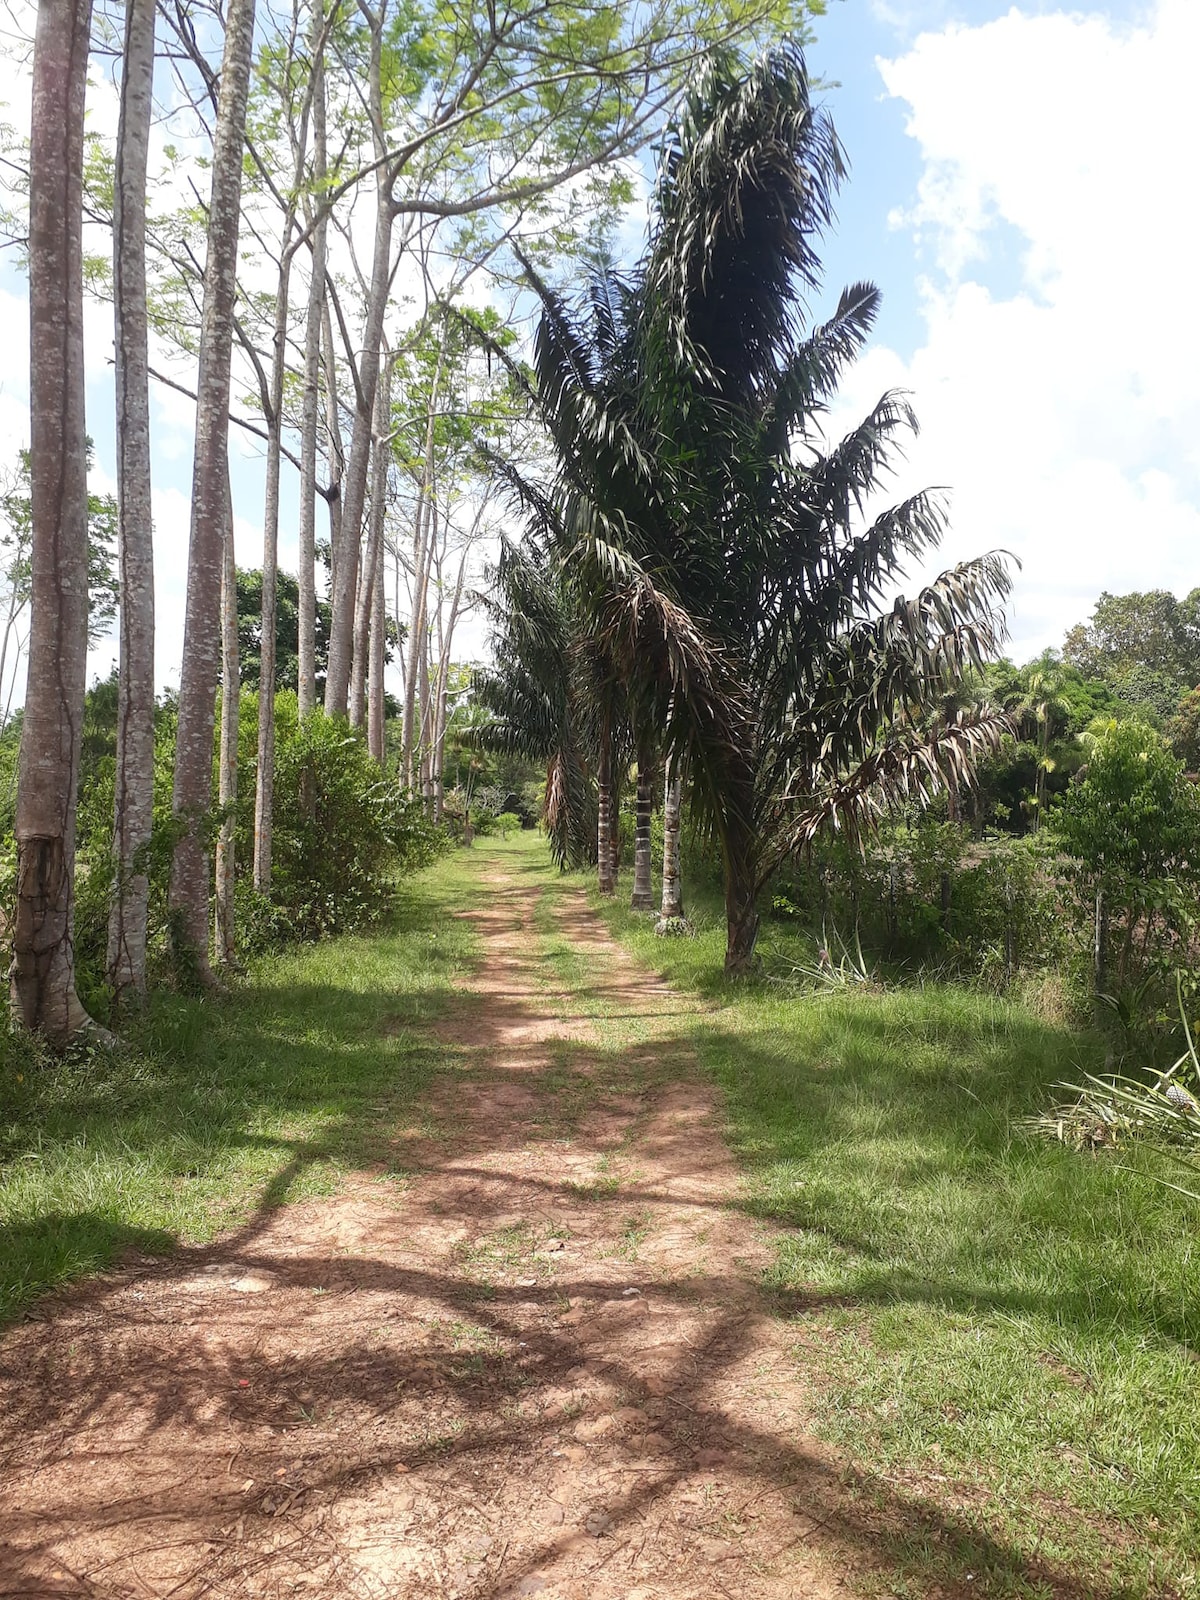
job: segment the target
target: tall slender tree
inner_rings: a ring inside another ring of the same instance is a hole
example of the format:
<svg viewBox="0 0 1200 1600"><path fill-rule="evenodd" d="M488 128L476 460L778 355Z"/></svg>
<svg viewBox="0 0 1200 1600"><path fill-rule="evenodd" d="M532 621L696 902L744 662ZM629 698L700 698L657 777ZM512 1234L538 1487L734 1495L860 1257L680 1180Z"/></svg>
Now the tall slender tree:
<svg viewBox="0 0 1200 1600"><path fill-rule="evenodd" d="M120 604L118 717L114 828L115 884L108 934L107 970L117 1009L145 992L149 878L141 857L149 845L152 825L154 765L154 655L155 633L146 278L146 187L152 106L156 0L127 0L119 120L114 177L113 269L115 325L116 436L119 521Z"/></svg>
<svg viewBox="0 0 1200 1600"><path fill-rule="evenodd" d="M220 596L225 534L229 399L245 124L254 30L255 0L229 0L213 152L199 362L187 596L172 809L184 825L173 856L170 890L173 940L178 963L203 983L213 982L209 954L209 863L202 825L212 806L213 744L216 690L220 664Z"/></svg>
<svg viewBox="0 0 1200 1600"><path fill-rule="evenodd" d="M82 200L85 97L91 14L91 0L40 0L34 49L30 165L31 448L32 512L31 634L16 806L17 888L10 994L17 1019L61 1045L90 1021L76 993L74 954L74 869L76 806L85 682L88 613L86 441L84 410Z"/></svg>
<svg viewBox="0 0 1200 1600"><path fill-rule="evenodd" d="M226 517L221 590L222 678L218 768L218 803L223 813L216 845L214 940L217 961L224 969L234 965L236 958L236 819L234 813L238 795L238 757L240 710L240 677L236 573L232 489L226 472Z"/></svg>
<svg viewBox="0 0 1200 1600"><path fill-rule="evenodd" d="M319 408L322 329L325 312L325 285L328 214L320 202L326 178L326 101L322 4L313 5L311 33L312 79L311 83L313 159L312 184L318 198L316 212L310 207L307 214L312 231L312 257L306 315L302 396L299 528L299 595L298 698L300 716L308 715L316 706L316 591L315 582L318 417Z"/></svg>

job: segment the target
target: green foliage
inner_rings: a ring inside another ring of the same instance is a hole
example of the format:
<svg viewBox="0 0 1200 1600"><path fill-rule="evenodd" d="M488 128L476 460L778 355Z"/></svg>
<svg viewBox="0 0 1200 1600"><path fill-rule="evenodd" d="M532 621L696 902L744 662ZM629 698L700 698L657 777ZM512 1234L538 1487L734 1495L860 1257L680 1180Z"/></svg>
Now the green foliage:
<svg viewBox="0 0 1200 1600"><path fill-rule="evenodd" d="M1183 767L1154 730L1133 720L1107 725L1093 744L1084 779L1069 790L1054 814L1054 826L1064 849L1081 863L1087 872L1106 881L1120 894L1135 892L1136 884L1178 875L1193 883L1200 880L1200 791L1185 778Z"/></svg>
<svg viewBox="0 0 1200 1600"><path fill-rule="evenodd" d="M30 557L32 530L31 465L29 449L19 449L15 468L9 469L0 482L0 582L5 587L0 602L8 626L3 637L7 648L14 623L29 603L31 575ZM88 630L89 644L106 634L116 618L119 598L117 567L118 508L115 496L88 493L87 545L89 609ZM87 465L90 470L95 456L90 438L87 442Z"/></svg>
<svg viewBox="0 0 1200 1600"><path fill-rule="evenodd" d="M837 838L818 842L810 852L781 873L772 888L772 916L809 930L831 963L861 948L889 973L914 975L932 969L980 981L989 987L1004 988L1023 972L1042 971L1061 960L1067 948L1061 901L1046 849L1031 840L991 836L977 841L967 827L927 813L899 814L861 847Z"/></svg>
<svg viewBox="0 0 1200 1600"><path fill-rule="evenodd" d="M243 686L257 691L259 683L261 652L262 574L259 570L237 572L237 596L239 668ZM281 570L277 576L276 619L276 689L297 691L298 686L299 618L299 580ZM331 614L328 602L318 599L316 607L315 647L317 700L323 697ZM395 627L389 627L390 642L395 643Z"/></svg>
<svg viewBox="0 0 1200 1600"><path fill-rule="evenodd" d="M511 834L520 830L522 826L521 818L516 813L505 811L496 816L495 823L496 828L503 840L507 840Z"/></svg>
<svg viewBox="0 0 1200 1600"><path fill-rule="evenodd" d="M1194 688L1183 696L1174 715L1168 722L1164 731L1173 753L1191 774L1200 771L1200 688Z"/></svg>
<svg viewBox="0 0 1200 1600"><path fill-rule="evenodd" d="M1162 694L1164 685L1174 685L1176 701L1180 689L1200 685L1200 587L1181 600L1164 590L1118 595L1102 592L1089 623L1078 625L1067 634L1064 650L1066 659L1088 675L1103 677L1127 704L1135 704L1143 693Z"/></svg>
<svg viewBox="0 0 1200 1600"><path fill-rule="evenodd" d="M251 939L313 939L363 926L380 917L393 901L398 875L410 873L431 862L444 846L446 836L429 822L421 803L403 797L372 759L361 736L318 710L299 722L283 723L277 749L272 882L267 905L243 890L241 903Z"/></svg>
<svg viewBox="0 0 1200 1600"><path fill-rule="evenodd" d="M888 805L962 779L1008 724L991 708L964 708L949 719L933 714L970 668L978 669L1000 636L1008 567L998 554L963 563L909 599L888 593L909 561L939 544L945 515L939 495L923 492L865 522L861 517L915 419L904 397L889 393L848 437L831 449L822 430L842 373L864 347L878 310L878 291L862 282L844 290L828 323L810 322L807 307L822 281L817 242L830 221L845 162L828 114L814 103L800 51L783 43L747 65L726 55L695 76L663 143L648 250L628 277L601 264L572 301L536 282L544 306L537 342L538 399L557 452L557 482L520 486L548 571L570 573L587 626L585 639L612 662L636 718L657 726L689 761L693 797L719 836L727 875L731 965L748 965L755 935L754 898L779 862L826 827L864 828Z"/></svg>

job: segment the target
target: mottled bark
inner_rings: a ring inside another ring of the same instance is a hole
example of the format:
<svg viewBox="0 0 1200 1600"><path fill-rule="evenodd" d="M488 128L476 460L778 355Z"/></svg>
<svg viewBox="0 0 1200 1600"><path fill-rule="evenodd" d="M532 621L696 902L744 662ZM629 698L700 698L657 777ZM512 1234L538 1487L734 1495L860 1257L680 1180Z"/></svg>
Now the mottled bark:
<svg viewBox="0 0 1200 1600"><path fill-rule="evenodd" d="M599 892L604 895L613 895L616 889L615 850L614 836L618 828L613 812L612 753L611 731L606 721L601 727L597 777L598 793L597 834L597 863Z"/></svg>
<svg viewBox="0 0 1200 1600"><path fill-rule="evenodd" d="M115 377L120 607L118 715L114 818L115 880L108 932L107 971L116 1011L145 995L149 879L142 862L152 831L154 764L154 656L155 634L145 241L145 199L151 117L156 0L128 0L114 179L114 245Z"/></svg>
<svg viewBox="0 0 1200 1600"><path fill-rule="evenodd" d="M328 453L326 498L328 507L330 539L330 593L332 588L342 541L342 489L345 473L345 457L341 429L336 357L328 292L323 297L321 333L322 363L325 398L325 423Z"/></svg>
<svg viewBox="0 0 1200 1600"><path fill-rule="evenodd" d="M367 539L363 557L363 580L359 585L355 614L354 641L350 689L349 718L352 726L363 727L365 718L367 681L370 667L369 636L377 586L377 574L382 573L383 541L388 483L388 470L391 457L391 388L393 361L390 355L383 368L376 390L374 438L372 450L371 494Z"/></svg>
<svg viewBox="0 0 1200 1600"><path fill-rule="evenodd" d="M416 734L416 702L421 654L424 646L427 595L432 548L436 537L436 512L434 472L435 456L434 424L445 360L446 332L445 326L430 395L424 450L424 464L414 523L413 548L413 579L410 628L404 682L401 740L401 768L403 783L410 794L414 789Z"/></svg>
<svg viewBox="0 0 1200 1600"><path fill-rule="evenodd" d="M253 881L256 892L269 892L272 862L274 777L279 505L282 458L283 398L287 367L291 269L296 246L292 239L298 210L297 200L291 197L284 207L272 334L272 362L265 416L268 437L264 504L260 656L254 830ZM312 80L300 120L289 195L297 196L304 177ZM314 25L316 51L321 49L320 7Z"/></svg>
<svg viewBox="0 0 1200 1600"><path fill-rule="evenodd" d="M204 983L211 982L208 948L209 922L209 863L201 826L212 805L213 726L220 651L220 587L224 550L229 391L246 107L253 38L255 0L229 0L214 145L201 330L187 594L172 810L186 826L173 855L170 890L173 943L181 972Z"/></svg>
<svg viewBox="0 0 1200 1600"><path fill-rule="evenodd" d="M88 616L86 442L84 414L82 204L84 110L91 0L40 0L34 48L30 161L31 463L32 520L31 629L16 808L17 898L13 930L11 997L15 1020L62 1045L90 1021L76 994L73 945L76 796L80 756Z"/></svg>
<svg viewBox="0 0 1200 1600"><path fill-rule="evenodd" d="M385 734L386 714L384 681L387 625L384 562L384 549L381 542L376 556L369 638L369 653L370 663L367 698L367 727L369 752L382 768L385 760Z"/></svg>
<svg viewBox="0 0 1200 1600"><path fill-rule="evenodd" d="M225 967L234 964L236 955L235 893L235 819L232 813L237 801L240 683L236 577L232 496L226 479L227 516L221 587L222 685L219 758L218 803L225 815L217 839L215 869L215 948L218 962Z"/></svg>
<svg viewBox="0 0 1200 1600"><path fill-rule="evenodd" d="M327 217L322 213L314 229L312 241L312 264L306 315L301 423L298 583L299 589L298 707L301 718L311 712L316 706L316 611L315 544L317 487L316 472L322 329L325 315L325 276L327 245ZM320 193L326 174L326 117L323 51L318 46L323 27L322 8L314 5L313 26L314 36L312 90L313 181Z"/></svg>
<svg viewBox="0 0 1200 1600"><path fill-rule="evenodd" d="M392 175L384 156L381 81L382 37L386 6L373 13L360 4L372 27L367 92L379 167L377 173L375 234L359 371L359 395L343 487L341 538L333 575L330 634L325 702L327 714L344 717L348 715L363 514L365 507L383 329L393 271L392 239L395 210L391 192Z"/></svg>
<svg viewBox="0 0 1200 1600"><path fill-rule="evenodd" d="M461 553L455 587L444 632L441 638L435 702L435 725L432 756L433 812L435 822L441 822L444 802L444 755L447 719L449 670L452 660L453 640L461 607L471 545L464 545Z"/></svg>
<svg viewBox="0 0 1200 1600"><path fill-rule="evenodd" d="M664 921L683 918L685 914L683 901L680 848L682 785L681 770L677 758L672 754L667 758L663 818L663 874L660 918Z"/></svg>
<svg viewBox="0 0 1200 1600"><path fill-rule="evenodd" d="M652 877L652 831L654 762L652 750L644 744L638 756L636 800L636 822L634 868L630 908L637 911L653 911L655 907Z"/></svg>

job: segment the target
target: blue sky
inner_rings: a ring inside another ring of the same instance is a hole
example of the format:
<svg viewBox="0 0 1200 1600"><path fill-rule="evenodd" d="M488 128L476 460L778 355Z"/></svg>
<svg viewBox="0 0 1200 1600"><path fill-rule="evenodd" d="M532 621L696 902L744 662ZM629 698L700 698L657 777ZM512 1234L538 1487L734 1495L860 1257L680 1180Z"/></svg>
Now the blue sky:
<svg viewBox="0 0 1200 1600"><path fill-rule="evenodd" d="M1061 641L1066 628L1087 616L1099 591L1162 586L1182 593L1200 583L1200 312L1192 283L1199 232L1193 219L1200 126L1190 74L1200 55L1200 0L1087 0L1072 9L1033 0L832 0L808 55L813 72L831 83L826 96L852 168L826 248L828 304L842 284L865 276L883 290L883 312L869 350L848 377L830 431L852 426L888 387L908 389L923 426L889 493L938 483L951 492L951 525L939 565L1001 546L1022 560L1012 599L1012 653L1020 660ZM190 472L190 407L160 390L154 420L161 682L177 681ZM12 356L0 370L0 457L7 460L26 434L23 283L0 261L0 314L12 328ZM94 306L87 313L90 408L101 477L112 480L110 311ZM235 469L240 563L260 564L261 467L241 458ZM0 118L20 120L20 72L0 58ZM282 562L294 564L293 477L286 469ZM91 112L102 127L113 118L112 101L98 93ZM463 649L477 654L482 640L468 634ZM100 650L92 669L106 670L110 653Z"/></svg>

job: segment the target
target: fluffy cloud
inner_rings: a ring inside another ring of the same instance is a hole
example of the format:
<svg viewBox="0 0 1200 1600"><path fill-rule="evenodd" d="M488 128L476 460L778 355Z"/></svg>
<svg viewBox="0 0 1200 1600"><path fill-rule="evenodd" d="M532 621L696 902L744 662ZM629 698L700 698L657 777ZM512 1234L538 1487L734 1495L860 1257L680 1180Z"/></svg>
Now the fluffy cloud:
<svg viewBox="0 0 1200 1600"><path fill-rule="evenodd" d="M861 411L889 384L912 390L923 428L897 486L940 481L953 488L953 530L944 553L953 559L1002 545L1023 560L1013 606L1013 647L1018 656L1061 641L1065 628L1087 614L1098 591L1166 586L1182 592L1200 580L1200 314L1190 287L1196 232L1190 204L1195 137L1189 67L1200 55L1200 7L1191 0L1161 0L1136 27L1078 13L1031 16L1016 9L989 24L925 33L901 58L877 63L889 93L908 103L907 131L920 145L924 168L914 206L895 220L933 253L938 271L923 283L924 339L909 361L877 346L852 376L844 400Z"/></svg>

